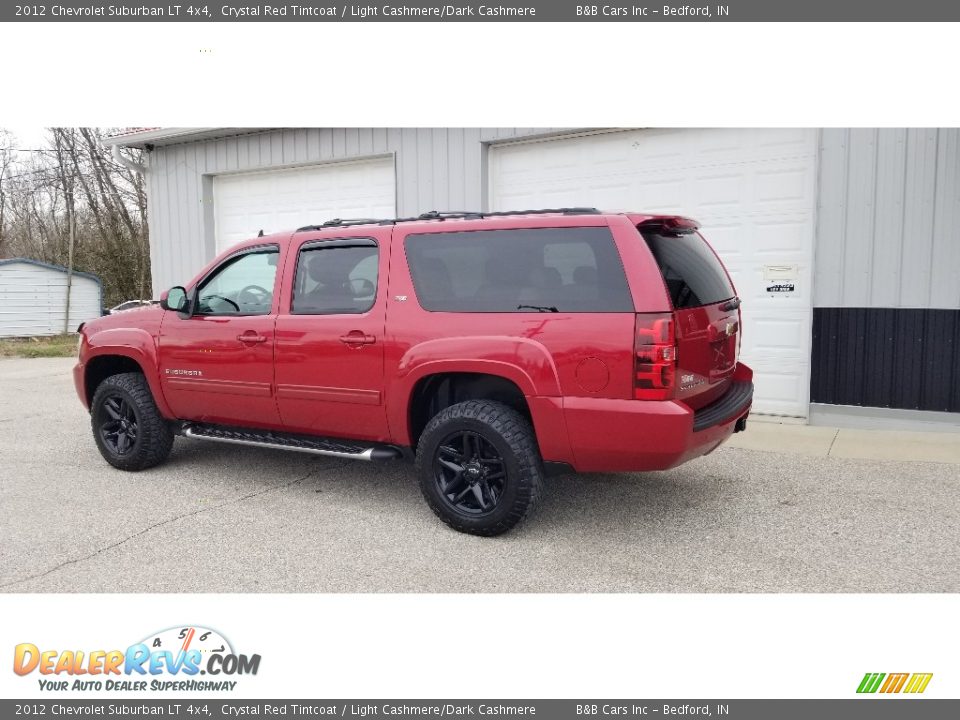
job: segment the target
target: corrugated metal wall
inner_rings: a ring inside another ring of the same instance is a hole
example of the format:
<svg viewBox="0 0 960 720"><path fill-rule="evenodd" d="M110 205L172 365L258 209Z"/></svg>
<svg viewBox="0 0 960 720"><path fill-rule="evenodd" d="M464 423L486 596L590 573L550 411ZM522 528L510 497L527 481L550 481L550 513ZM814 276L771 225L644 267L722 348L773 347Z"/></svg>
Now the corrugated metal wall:
<svg viewBox="0 0 960 720"><path fill-rule="evenodd" d="M815 256L814 307L960 308L960 129L824 129L821 134L818 218Z"/></svg>
<svg viewBox="0 0 960 720"><path fill-rule="evenodd" d="M960 412L960 158L960 129L827 129L821 133L819 204L815 262L811 402L918 410Z"/></svg>
<svg viewBox="0 0 960 720"><path fill-rule="evenodd" d="M486 201L485 142L553 133L552 129L489 128L313 128L309 129L281 129L158 147L149 155L147 179L150 204L151 259L155 294L174 284L183 283L214 256L213 175L345 160L393 153L397 176L397 212L406 216L434 209L484 209Z"/></svg>
<svg viewBox="0 0 960 720"><path fill-rule="evenodd" d="M869 308L814 308L811 389L811 401L818 403L935 411L960 412L960 311L943 309Z"/></svg>

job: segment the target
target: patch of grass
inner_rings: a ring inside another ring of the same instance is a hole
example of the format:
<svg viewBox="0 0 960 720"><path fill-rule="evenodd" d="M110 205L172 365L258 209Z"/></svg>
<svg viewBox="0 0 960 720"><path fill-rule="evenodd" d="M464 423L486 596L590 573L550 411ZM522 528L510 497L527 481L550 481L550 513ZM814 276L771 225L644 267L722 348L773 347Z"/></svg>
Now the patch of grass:
<svg viewBox="0 0 960 720"><path fill-rule="evenodd" d="M68 334L48 337L22 338L10 338L0 339L0 357L34 358L71 357L77 354L77 334Z"/></svg>

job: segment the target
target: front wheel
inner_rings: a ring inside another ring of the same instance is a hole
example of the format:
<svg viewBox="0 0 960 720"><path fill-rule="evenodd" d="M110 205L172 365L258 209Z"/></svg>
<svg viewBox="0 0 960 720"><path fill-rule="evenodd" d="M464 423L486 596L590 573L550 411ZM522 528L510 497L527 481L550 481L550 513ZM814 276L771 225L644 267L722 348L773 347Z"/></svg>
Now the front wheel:
<svg viewBox="0 0 960 720"><path fill-rule="evenodd" d="M152 467L164 461L172 448L174 437L169 425L159 413L145 378L141 373L124 373L107 377L96 389L91 405L91 420L94 439L101 454L108 463L122 470L137 471Z"/></svg>
<svg viewBox="0 0 960 720"><path fill-rule="evenodd" d="M509 530L527 517L538 503L542 490L543 470L534 432L528 420L511 407L495 401L471 400L445 408L429 422L420 439L417 450L417 471L422 493L433 511L446 523L458 531L485 536L499 535Z"/></svg>

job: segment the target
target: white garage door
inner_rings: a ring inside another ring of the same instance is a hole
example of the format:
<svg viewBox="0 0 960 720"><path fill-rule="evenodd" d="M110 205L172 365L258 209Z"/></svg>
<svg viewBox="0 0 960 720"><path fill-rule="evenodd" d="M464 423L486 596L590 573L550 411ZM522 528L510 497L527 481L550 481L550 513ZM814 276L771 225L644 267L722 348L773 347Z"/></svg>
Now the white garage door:
<svg viewBox="0 0 960 720"><path fill-rule="evenodd" d="M742 359L755 369L755 412L805 418L808 412L812 300L811 288L817 148L817 130L695 130L624 131L492 147L490 154L490 198L494 210L579 206L676 213L695 218L729 269L743 301Z"/></svg>
<svg viewBox="0 0 960 720"><path fill-rule="evenodd" d="M236 243L256 236L261 229L266 233L287 230L336 218L395 217L395 176L392 158L378 158L364 161L336 163L250 173L223 175L214 178L214 200L215 232L218 252Z"/></svg>

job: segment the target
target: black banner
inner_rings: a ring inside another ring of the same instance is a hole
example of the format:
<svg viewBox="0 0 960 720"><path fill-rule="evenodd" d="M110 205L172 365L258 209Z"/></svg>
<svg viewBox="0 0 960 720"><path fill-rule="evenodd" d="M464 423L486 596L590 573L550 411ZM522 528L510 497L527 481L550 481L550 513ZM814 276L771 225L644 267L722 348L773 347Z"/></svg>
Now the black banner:
<svg viewBox="0 0 960 720"><path fill-rule="evenodd" d="M145 0L138 2L63 1L28 4L4 4L0 9L0 21L57 22L147 21L164 22L394 22L515 22L729 22L823 21L828 22L940 22L960 20L960 4L931 0L914 0L908 3L891 0L851 0L841 3L830 0L808 0L804 2L772 2L768 0L724 0L707 3L698 1L653 3L633 2L592 3L573 0L530 0L526 2L487 2L395 1L362 3L322 2L283 3L205 2L178 4Z"/></svg>
<svg viewBox="0 0 960 720"><path fill-rule="evenodd" d="M0 717L153 717L197 719L279 718L389 718L393 720L422 720L426 718L540 718L546 720L599 720L607 718L721 718L725 720L807 720L812 717L821 720L890 720L902 718L929 720L960 716L960 700L869 696L844 700L360 700L224 700L213 698L136 701L130 700L0 700Z"/></svg>

